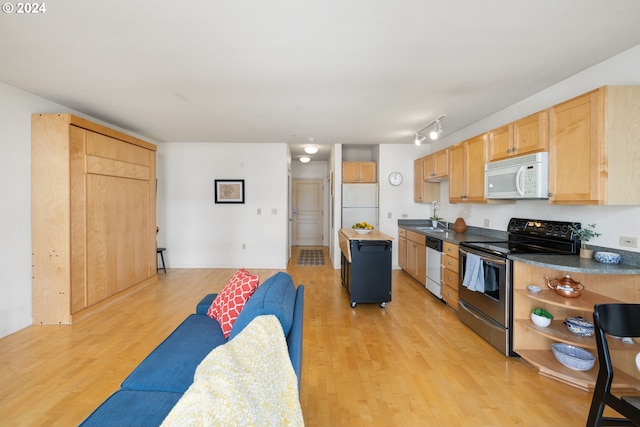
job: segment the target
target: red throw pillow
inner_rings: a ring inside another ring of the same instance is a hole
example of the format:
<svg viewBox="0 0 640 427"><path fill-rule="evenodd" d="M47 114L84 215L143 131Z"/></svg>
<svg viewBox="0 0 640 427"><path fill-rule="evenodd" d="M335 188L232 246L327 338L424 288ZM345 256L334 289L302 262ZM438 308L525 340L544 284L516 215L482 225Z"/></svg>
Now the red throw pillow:
<svg viewBox="0 0 640 427"><path fill-rule="evenodd" d="M251 274L244 269L239 269L229 280L222 291L216 297L207 311L208 316L218 321L225 337L228 338L233 325L235 321L248 299L255 291L259 283L259 276Z"/></svg>

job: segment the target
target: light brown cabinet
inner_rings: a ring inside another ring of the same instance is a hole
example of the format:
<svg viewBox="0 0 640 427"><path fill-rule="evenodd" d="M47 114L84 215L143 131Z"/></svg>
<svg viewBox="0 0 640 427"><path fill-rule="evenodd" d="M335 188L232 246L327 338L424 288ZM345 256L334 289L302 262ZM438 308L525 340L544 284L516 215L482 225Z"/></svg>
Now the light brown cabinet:
<svg viewBox="0 0 640 427"><path fill-rule="evenodd" d="M459 264L458 245L445 241L443 245L443 251L444 253L442 258L443 266L442 285L443 299L453 308L457 311L459 307L458 296L459 268Z"/></svg>
<svg viewBox="0 0 640 427"><path fill-rule="evenodd" d="M376 183L377 181L376 162L343 162L342 167L342 179L343 183Z"/></svg>
<svg viewBox="0 0 640 427"><path fill-rule="evenodd" d="M403 269L419 282L423 285L426 285L426 236L422 234L405 229L406 235L406 263Z"/></svg>
<svg viewBox="0 0 640 427"><path fill-rule="evenodd" d="M486 143L488 134L484 134L455 145L449 148L449 199L450 203L468 202L477 203L485 203L484 194L484 167L487 157Z"/></svg>
<svg viewBox="0 0 640 427"><path fill-rule="evenodd" d="M546 110L531 115L499 128L495 129L489 133L488 144L488 162L495 161L517 156L548 150L548 111Z"/></svg>
<svg viewBox="0 0 640 427"><path fill-rule="evenodd" d="M640 115L640 86L606 86L554 106L550 111L549 190L551 194L549 203L557 204L640 205L640 192L633 190L640 187L640 176L637 172L637 166L640 162L640 134L637 130L637 119Z"/></svg>
<svg viewBox="0 0 640 427"><path fill-rule="evenodd" d="M577 371L569 369L558 362L552 354L551 343L562 342L584 348L597 357L595 338L578 336L569 332L563 322L566 317L581 316L592 322L594 304L624 302L640 303L640 297L637 291L640 281L637 275L623 275L570 273L573 280L580 281L586 288L578 298L565 298L548 289L544 277L562 277L568 272L552 268L531 265L520 262L513 262L513 273L514 301L513 303L514 321L513 343L514 349L528 364L536 369L543 375L587 391L594 390L598 368L598 361L590 371ZM640 350L640 344L629 345L616 340L610 340L612 355L620 369L615 373L613 388L622 390L637 389L640 378L635 365L634 357ZM544 308L555 317L550 326L545 328L537 326L530 319L531 311L537 307ZM527 286L532 284L540 286L543 290L538 295L528 291Z"/></svg>
<svg viewBox="0 0 640 427"><path fill-rule="evenodd" d="M414 202L419 203L429 203L433 201L440 201L440 184L433 182L426 182L424 176L424 171L425 157L414 160Z"/></svg>
<svg viewBox="0 0 640 427"><path fill-rule="evenodd" d="M33 114L32 119L32 192L33 299L33 321L37 324L68 324L102 304L139 287L157 280L155 230L155 160L156 146L147 142L69 114Z"/></svg>
<svg viewBox="0 0 640 427"><path fill-rule="evenodd" d="M398 228L398 264L403 270L407 270L407 240L406 236L407 230L403 228Z"/></svg>
<svg viewBox="0 0 640 427"><path fill-rule="evenodd" d="M448 155L449 149L444 149L429 155L423 158L423 180L432 181L438 182L447 177L449 165Z"/></svg>

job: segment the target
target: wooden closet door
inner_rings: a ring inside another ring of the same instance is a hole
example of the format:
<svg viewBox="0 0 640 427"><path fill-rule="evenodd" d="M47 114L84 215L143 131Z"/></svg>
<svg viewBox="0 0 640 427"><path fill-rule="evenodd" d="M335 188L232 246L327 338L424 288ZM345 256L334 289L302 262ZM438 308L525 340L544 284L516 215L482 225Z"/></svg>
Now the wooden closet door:
<svg viewBox="0 0 640 427"><path fill-rule="evenodd" d="M133 283L139 283L147 278L150 270L149 258L147 250L150 244L148 230L152 226L149 222L149 181L101 175L87 175L87 257L88 303L90 305L128 288ZM133 211L141 214L132 215Z"/></svg>

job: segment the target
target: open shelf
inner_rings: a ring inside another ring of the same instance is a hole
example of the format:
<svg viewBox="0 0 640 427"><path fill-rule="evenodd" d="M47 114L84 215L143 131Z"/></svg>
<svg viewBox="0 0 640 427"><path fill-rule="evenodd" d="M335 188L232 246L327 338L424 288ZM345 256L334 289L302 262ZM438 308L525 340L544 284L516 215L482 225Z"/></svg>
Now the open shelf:
<svg viewBox="0 0 640 427"><path fill-rule="evenodd" d="M534 293L524 289L516 289L515 291L519 294L527 297L531 299L557 306L570 309L592 312L595 304L612 303L621 303L622 301L607 297L600 294L594 293L587 290L583 290L580 296L576 298L569 298L558 295L556 292L550 289L543 290L538 293Z"/></svg>
<svg viewBox="0 0 640 427"><path fill-rule="evenodd" d="M536 325L529 319L516 319L515 321L526 328L546 337L559 342L563 342L591 350L595 353L596 347L595 336L586 337L577 335L570 332L565 325L563 320L552 320L550 327L541 327ZM640 345L636 344L626 344L619 340L611 337L608 341L610 349L615 350L619 349L624 350L634 349L640 352Z"/></svg>
<svg viewBox="0 0 640 427"><path fill-rule="evenodd" d="M551 350L518 350L517 352L522 358L525 361L536 369L540 374L557 380L581 389L585 391L593 391L598 373L598 363L590 371L577 371L566 367L557 361ZM633 377L621 371L614 369L614 377L612 386L612 390L619 392L636 392L640 391L640 381Z"/></svg>
<svg viewBox="0 0 640 427"><path fill-rule="evenodd" d="M582 316L592 322L594 306L598 304L615 303L640 303L640 276L621 274L595 274L579 272L572 274L580 283L588 283L588 290L582 290L580 297L572 298L561 296L547 286L542 277L561 277L567 273L561 269L515 261L513 267L513 315L513 350L529 365L542 375L554 379L583 390L592 391L595 386L599 367L598 360L590 371L577 371L566 367L556 360L551 349L552 342L560 342L586 349L597 357L597 350L595 336L585 337L571 333L563 322L569 317ZM608 337L608 343L615 356L614 365L621 369L614 369L613 387L616 391L636 394L640 393L640 376L636 367L635 358L640 349L640 340L635 340L634 344L626 344L619 339ZM548 309L555 317L548 328L540 327L534 324L530 318L531 312L536 306ZM538 293L530 292L526 287L531 284L539 286L543 289Z"/></svg>

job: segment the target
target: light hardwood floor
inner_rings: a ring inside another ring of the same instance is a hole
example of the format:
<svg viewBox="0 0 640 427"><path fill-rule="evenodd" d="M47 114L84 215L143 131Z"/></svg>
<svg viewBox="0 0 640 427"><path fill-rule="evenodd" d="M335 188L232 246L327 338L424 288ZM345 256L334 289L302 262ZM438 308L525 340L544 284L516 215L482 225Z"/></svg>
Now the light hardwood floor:
<svg viewBox="0 0 640 427"><path fill-rule="evenodd" d="M291 263L287 269L297 283L305 284L304 343L301 392L301 403L306 426L584 426L592 395L539 375L520 360L505 357L459 322L454 311L437 300L415 281L401 271L393 271L393 299L384 310L376 304L360 304L351 309L347 294L340 284L340 272L329 266L296 266ZM70 326L33 326L0 339L0 426L75 426L115 390L132 369L190 313L204 294L220 290L235 269L169 269L166 277L161 271L158 282L90 317ZM276 271L250 269L264 280Z"/></svg>

